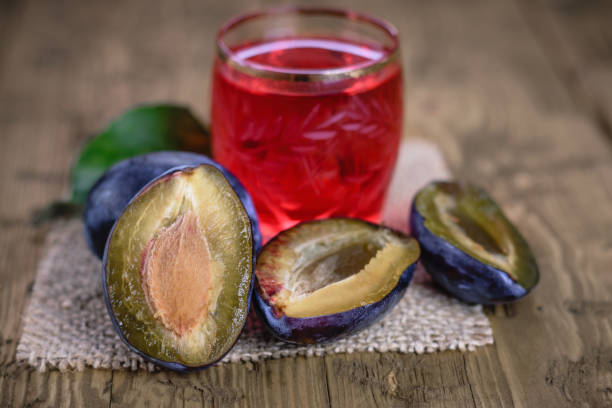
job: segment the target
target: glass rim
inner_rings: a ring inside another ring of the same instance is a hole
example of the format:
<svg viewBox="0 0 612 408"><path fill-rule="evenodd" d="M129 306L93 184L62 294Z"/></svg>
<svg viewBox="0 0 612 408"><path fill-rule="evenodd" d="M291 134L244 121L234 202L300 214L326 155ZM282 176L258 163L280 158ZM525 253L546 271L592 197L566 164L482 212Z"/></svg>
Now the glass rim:
<svg viewBox="0 0 612 408"><path fill-rule="evenodd" d="M346 9L321 7L286 6L269 8L239 15L230 19L220 27L216 37L217 55L220 60L232 68L251 76L294 82L306 82L335 81L345 79L353 79L379 71L398 59L399 49L398 30L389 22L380 18ZM223 40L223 36L235 27L245 22L262 17L274 15L325 15L345 18L349 20L366 23L380 29L389 36L392 42L389 52L378 60L366 62L352 66L317 70L299 69L287 69L272 67L248 61L235 59L235 54Z"/></svg>

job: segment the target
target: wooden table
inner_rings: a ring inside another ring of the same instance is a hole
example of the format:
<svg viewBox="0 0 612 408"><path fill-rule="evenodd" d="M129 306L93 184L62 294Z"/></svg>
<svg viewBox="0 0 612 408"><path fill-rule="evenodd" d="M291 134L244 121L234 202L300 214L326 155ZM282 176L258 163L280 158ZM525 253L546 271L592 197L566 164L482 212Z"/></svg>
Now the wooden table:
<svg viewBox="0 0 612 408"><path fill-rule="evenodd" d="M0 364L0 406L198 406L202 402L212 406L452 406L599 407L612 405L612 2L567 0L487 0L447 1L366 0L334 2L387 18L400 28L405 75L406 135L427 138L441 145L456 175L475 181L489 188L532 245L542 270L541 283L534 293L515 304L488 309L496 343L469 353L447 352L428 355L363 353L315 358L292 358L218 367L188 375L97 370L39 373L14 362L23 316L47 228L31 225L31 212L67 192L69 167L83 141L124 109L139 102L166 100L189 104L205 118L209 108L208 84L216 27L233 14L267 5L256 0L167 2L156 0L91 2L68 0L60 1L0 1Z"/></svg>

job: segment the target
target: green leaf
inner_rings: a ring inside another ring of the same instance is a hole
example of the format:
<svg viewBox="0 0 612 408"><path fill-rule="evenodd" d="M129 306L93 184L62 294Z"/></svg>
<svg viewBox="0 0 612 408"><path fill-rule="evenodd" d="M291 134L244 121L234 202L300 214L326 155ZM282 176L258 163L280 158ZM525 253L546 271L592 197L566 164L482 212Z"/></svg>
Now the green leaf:
<svg viewBox="0 0 612 408"><path fill-rule="evenodd" d="M72 170L72 202L83 203L90 188L105 171L115 163L127 158L146 153L163 150L185 150L210 155L210 139L208 131L192 114L189 109L181 106L165 105L149 105L133 108L111 123L107 129L90 140L82 150Z"/></svg>

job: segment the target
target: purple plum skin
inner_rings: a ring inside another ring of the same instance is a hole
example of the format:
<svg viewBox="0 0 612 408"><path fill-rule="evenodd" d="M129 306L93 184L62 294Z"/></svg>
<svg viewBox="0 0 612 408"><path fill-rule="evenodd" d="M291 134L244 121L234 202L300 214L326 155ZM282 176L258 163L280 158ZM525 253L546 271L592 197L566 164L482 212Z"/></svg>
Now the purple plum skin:
<svg viewBox="0 0 612 408"><path fill-rule="evenodd" d="M112 166L92 187L86 199L83 214L85 239L89 247L98 258L102 258L107 239L114 224L133 197L147 184L172 168L188 165L209 164L215 167L221 171L241 200L250 218L253 229L253 237L257 251L261 246L261 238L258 219L253 202L247 191L237 178L221 165L210 158L196 153L175 151L161 151L133 157L122 161Z"/></svg>
<svg viewBox="0 0 612 408"><path fill-rule="evenodd" d="M229 347L227 351L210 363L199 366L189 366L176 362L171 362L158 359L149 355L133 346L124 336L119 323L114 315L108 291L106 275L106 266L108 254L108 239L105 243L102 259L102 281L103 293L106 307L114 328L116 332L122 341L129 349L148 361L160 367L178 372L189 372L198 371L207 368L216 364L226 356L241 336L239 334L233 344ZM202 164L210 164L219 169L223 174L242 202L249 216L253 236L251 273L246 310L250 310L253 293L253 288L255 280L255 275L256 255L261 244L261 237L255 210L249 195L235 177L228 172L226 173L215 164L207 163L199 163ZM166 171L151 180L147 183L128 201L124 207L126 207L142 193L147 190L149 185L178 171L195 167L198 165L183 165ZM252 213L249 210L242 195L236 189L236 185L233 184L230 178L231 176L237 184L238 188L242 188L242 192L248 199L251 205ZM240 329L240 333L244 330L247 320L246 318L243 325ZM108 237L112 234L116 224L114 224L109 232ZM257 233L258 240L254 239Z"/></svg>
<svg viewBox="0 0 612 408"><path fill-rule="evenodd" d="M432 233L425 225L425 219L418 211L413 202L410 217L410 225L412 234L419 242L421 249L421 260L426 270L437 284L452 295L468 303L475 304L493 304L509 302L524 296L529 292L516 282L505 272L490 265L483 263L467 254L440 237Z"/></svg>
<svg viewBox="0 0 612 408"><path fill-rule="evenodd" d="M275 337L286 342L297 344L312 344L332 341L361 331L382 318L391 311L404 295L414 274L417 262L416 261L404 270L395 288L382 299L374 303L339 313L321 316L304 318L294 318L283 315L279 317L275 314L272 306L266 302L255 289L254 304L256 312L264 324Z"/></svg>

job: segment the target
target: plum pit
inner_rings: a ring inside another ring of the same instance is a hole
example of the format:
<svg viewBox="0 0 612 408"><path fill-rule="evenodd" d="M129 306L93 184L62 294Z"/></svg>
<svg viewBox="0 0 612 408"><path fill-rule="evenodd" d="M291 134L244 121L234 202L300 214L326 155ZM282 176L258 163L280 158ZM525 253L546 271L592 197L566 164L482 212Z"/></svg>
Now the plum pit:
<svg viewBox="0 0 612 408"><path fill-rule="evenodd" d="M197 217L190 211L177 218L175 222L150 241L143 254L143 266L141 272L142 284L146 299L155 317L159 319L166 328L173 331L177 336L181 337L190 332L207 315L211 281L211 257L207 242L198 224Z"/></svg>

